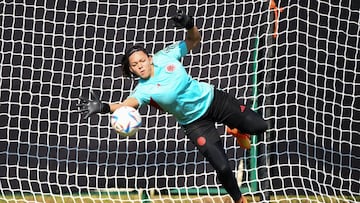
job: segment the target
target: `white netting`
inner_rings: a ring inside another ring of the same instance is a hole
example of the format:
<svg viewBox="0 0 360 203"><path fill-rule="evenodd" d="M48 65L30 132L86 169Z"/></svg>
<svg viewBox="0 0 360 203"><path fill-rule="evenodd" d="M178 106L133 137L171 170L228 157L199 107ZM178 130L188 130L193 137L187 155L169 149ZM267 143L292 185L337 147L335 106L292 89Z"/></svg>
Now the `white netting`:
<svg viewBox="0 0 360 203"><path fill-rule="evenodd" d="M241 172L243 193L254 198L284 200L316 198L318 202L345 200L349 202L359 201L360 191L360 95L360 52L359 5L346 1L277 2L284 10L280 13L277 39L273 37L273 11L268 9L268 1L118 1L6 1L0 3L1 90L0 95L0 200L7 201L30 197L42 201L72 201L76 198L105 199L112 201L113 197L92 196L97 191L108 191L99 194L116 194L116 198L124 198L121 191L134 188L142 198L167 199L167 194L216 195L224 194L212 168L187 139L174 119L170 116L150 107L140 109L143 116L143 126L137 136L122 139L111 130L108 115L96 116L84 122L75 111L79 95L90 96L89 90L93 89L104 102L122 101L136 85L133 80L122 77L120 65L121 56L126 48L134 43L141 44L153 53L176 41L184 39L186 30L174 29L170 17L179 7L194 17L202 36L202 44L182 60L193 77L229 92L255 108L268 120L271 127L265 136L260 136L252 151L246 153L236 145L233 138L224 134L224 126L218 125L234 172ZM130 198L133 193L123 193ZM244 166L242 170L238 170L239 165Z"/></svg>

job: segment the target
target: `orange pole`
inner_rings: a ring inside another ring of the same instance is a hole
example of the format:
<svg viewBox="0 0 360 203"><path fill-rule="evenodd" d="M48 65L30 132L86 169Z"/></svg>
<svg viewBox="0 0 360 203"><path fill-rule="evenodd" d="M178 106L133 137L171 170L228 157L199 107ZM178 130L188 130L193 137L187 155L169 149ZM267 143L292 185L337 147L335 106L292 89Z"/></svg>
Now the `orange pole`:
<svg viewBox="0 0 360 203"><path fill-rule="evenodd" d="M280 11L281 12L283 12L284 9L282 8L278 8L275 2L275 0L270 0L269 9L275 10L274 11L275 20L274 29L273 38L276 38L278 33L279 16Z"/></svg>

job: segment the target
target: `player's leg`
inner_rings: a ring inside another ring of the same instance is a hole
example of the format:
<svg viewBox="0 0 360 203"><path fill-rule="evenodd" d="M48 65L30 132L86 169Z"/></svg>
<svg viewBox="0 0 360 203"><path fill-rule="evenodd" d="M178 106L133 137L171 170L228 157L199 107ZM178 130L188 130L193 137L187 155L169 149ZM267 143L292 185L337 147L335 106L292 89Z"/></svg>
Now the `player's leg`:
<svg viewBox="0 0 360 203"><path fill-rule="evenodd" d="M215 90L214 100L207 113L209 117L210 116L216 121L226 125L231 129L227 129L228 133L233 135L238 138L237 140L240 146L247 149L250 148L250 143L249 134L259 134L264 132L267 128L267 123L259 114L255 112L250 108L246 106L241 102L230 95L222 91Z"/></svg>
<svg viewBox="0 0 360 203"><path fill-rule="evenodd" d="M217 176L221 183L228 193L236 203L240 203L245 201L244 199L242 202L242 195L233 172L230 166L228 159L226 155L218 132L213 121L207 120L199 120L191 124L184 126L185 132L191 141L196 145L199 150L210 163L214 168L217 172Z"/></svg>
<svg viewBox="0 0 360 203"><path fill-rule="evenodd" d="M214 101L211 108L212 114L216 119L217 122L223 123L227 125L231 128L237 128L241 132L245 133L256 134L263 133L268 127L266 121L257 113L229 94L222 91L216 90L215 92Z"/></svg>
<svg viewBox="0 0 360 203"><path fill-rule="evenodd" d="M240 202L244 203L241 193L238 191L240 190L237 184L237 182L233 173L231 169L226 155L224 151L222 142L218 140L218 142L211 144L210 143L207 147L206 153L205 151L204 156L208 159L212 166L216 169L218 176L218 178L224 187L235 202Z"/></svg>
<svg viewBox="0 0 360 203"><path fill-rule="evenodd" d="M228 125L231 128L237 128L240 132L252 134L258 134L262 133L266 131L268 127L266 121L257 113L250 108L242 104L237 100L233 99L226 112L228 115L225 121L224 120L224 124Z"/></svg>

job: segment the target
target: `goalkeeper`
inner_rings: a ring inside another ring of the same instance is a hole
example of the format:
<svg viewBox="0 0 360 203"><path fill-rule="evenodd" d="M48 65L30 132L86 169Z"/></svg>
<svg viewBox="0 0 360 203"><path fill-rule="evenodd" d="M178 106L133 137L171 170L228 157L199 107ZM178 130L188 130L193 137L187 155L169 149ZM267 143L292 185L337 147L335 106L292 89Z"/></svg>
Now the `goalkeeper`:
<svg viewBox="0 0 360 203"><path fill-rule="evenodd" d="M171 113L177 120L184 130L189 139L193 142L204 156L211 164L217 172L217 176L220 181L235 203L247 202L245 197L243 197L231 168L220 138L220 134L215 127L215 122L223 123L228 126L227 131L237 137L237 141L242 148L250 149L250 143L249 134L259 134L264 132L267 128L267 123L255 112L227 93L216 89L210 84L199 82L191 78L187 73L184 67L180 62L181 57L183 57L200 43L201 37L197 27L194 24L193 18L178 10L177 15L172 18L176 27L187 28L186 39L171 45L151 56L143 47L135 45L126 51L122 61L123 74L130 77L133 76L140 78L138 83L133 92L121 103L106 104L98 100L92 91L95 100L89 100L81 98L82 102L78 105L86 118L96 113L109 113L124 105L136 108L145 105L151 105L166 112Z"/></svg>

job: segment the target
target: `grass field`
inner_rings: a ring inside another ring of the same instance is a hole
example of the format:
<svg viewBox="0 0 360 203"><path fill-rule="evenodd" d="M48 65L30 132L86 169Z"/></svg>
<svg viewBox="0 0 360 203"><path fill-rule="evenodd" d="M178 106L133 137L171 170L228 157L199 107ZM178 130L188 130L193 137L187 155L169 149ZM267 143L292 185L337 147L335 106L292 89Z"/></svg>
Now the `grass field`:
<svg viewBox="0 0 360 203"><path fill-rule="evenodd" d="M60 202L69 203L232 203L231 197L227 196L195 196L181 195L183 196L175 195L156 195L144 200L141 195L135 194L119 195L109 194L105 194L68 196L35 195L22 195L14 195L0 196L0 203L35 203L39 202L46 203L56 203ZM299 197L293 196L275 196L277 197L272 197L270 202L285 203L339 203L358 202L360 201L360 197L356 198L356 201L352 198L341 200L333 198L325 197L327 198L314 196L310 197L303 196ZM259 198L257 197L247 196L248 202L260 202Z"/></svg>

